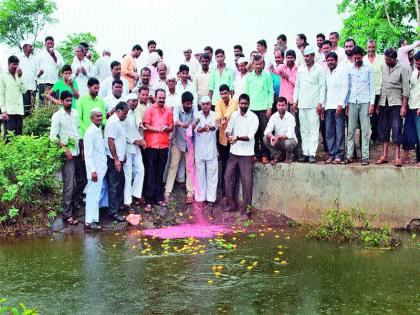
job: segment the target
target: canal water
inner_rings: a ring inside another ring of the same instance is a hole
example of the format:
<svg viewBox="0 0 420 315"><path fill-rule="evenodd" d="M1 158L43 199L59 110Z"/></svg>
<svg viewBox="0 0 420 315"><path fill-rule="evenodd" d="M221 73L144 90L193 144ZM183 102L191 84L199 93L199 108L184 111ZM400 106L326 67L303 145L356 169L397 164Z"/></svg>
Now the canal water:
<svg viewBox="0 0 420 315"><path fill-rule="evenodd" d="M236 231L232 234L208 239L163 240L144 236L138 231L91 233L70 235L60 234L29 239L0 240L0 298L5 298L11 306L24 303L27 307L36 307L41 314L420 314L420 250L418 246L402 247L395 249L367 249L355 244L343 244L310 240L292 231L269 228L263 228L252 233Z"/></svg>

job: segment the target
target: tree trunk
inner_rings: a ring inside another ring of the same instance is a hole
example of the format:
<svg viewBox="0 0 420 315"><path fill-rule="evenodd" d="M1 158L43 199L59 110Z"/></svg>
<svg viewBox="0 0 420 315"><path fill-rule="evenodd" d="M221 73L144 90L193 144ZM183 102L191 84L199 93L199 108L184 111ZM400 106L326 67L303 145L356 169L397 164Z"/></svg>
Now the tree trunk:
<svg viewBox="0 0 420 315"><path fill-rule="evenodd" d="M414 0L415 4L416 13L417 21L417 28L420 28L420 15L419 4L419 0Z"/></svg>

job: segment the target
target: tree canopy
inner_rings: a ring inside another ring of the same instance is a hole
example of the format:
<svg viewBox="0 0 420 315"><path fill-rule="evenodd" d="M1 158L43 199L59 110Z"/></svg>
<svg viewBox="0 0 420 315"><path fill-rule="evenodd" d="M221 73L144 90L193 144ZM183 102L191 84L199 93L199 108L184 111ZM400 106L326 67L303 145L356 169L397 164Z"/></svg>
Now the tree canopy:
<svg viewBox="0 0 420 315"><path fill-rule="evenodd" d="M0 2L0 41L10 46L21 49L21 43L25 40L32 39L33 44L35 45L37 41L37 36L46 24L56 22L52 15L56 8L55 2L50 0L5 0Z"/></svg>
<svg viewBox="0 0 420 315"><path fill-rule="evenodd" d="M368 39L372 39L376 40L378 50L382 51L388 47L398 47L398 42L401 38L405 38L410 44L417 36L416 27L417 13L416 6L417 0L342 0L338 5L338 12L344 16L344 26L341 32L341 42L348 38L353 38L360 47L365 47Z"/></svg>

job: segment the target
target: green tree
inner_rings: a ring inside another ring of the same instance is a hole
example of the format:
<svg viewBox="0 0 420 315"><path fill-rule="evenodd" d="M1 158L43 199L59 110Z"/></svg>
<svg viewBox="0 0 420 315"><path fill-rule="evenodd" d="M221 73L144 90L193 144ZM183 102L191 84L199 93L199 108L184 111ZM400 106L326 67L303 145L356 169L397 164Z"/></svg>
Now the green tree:
<svg viewBox="0 0 420 315"><path fill-rule="evenodd" d="M46 24L55 22L55 20L51 17L56 8L55 2L50 0L5 0L0 2L0 41L10 46L21 49L21 43L29 38L33 38L33 44L35 45L37 41L37 37Z"/></svg>
<svg viewBox="0 0 420 315"><path fill-rule="evenodd" d="M416 0L342 0L338 5L338 13L344 16L343 22L344 26L341 32L341 42L348 38L353 38L359 46L365 47L367 40L371 38L376 40L378 50L382 51L387 47L393 47L397 48L399 39L404 38L410 43L417 37L416 27L417 19Z"/></svg>
<svg viewBox="0 0 420 315"><path fill-rule="evenodd" d="M71 64L73 60L76 46L80 45L81 42L86 42L89 46L89 51L92 56L91 61L94 62L100 57L94 46L96 44L97 40L95 36L89 32L85 33L75 33L67 36L67 39L61 42L60 43L57 48L60 53L64 59L65 63Z"/></svg>

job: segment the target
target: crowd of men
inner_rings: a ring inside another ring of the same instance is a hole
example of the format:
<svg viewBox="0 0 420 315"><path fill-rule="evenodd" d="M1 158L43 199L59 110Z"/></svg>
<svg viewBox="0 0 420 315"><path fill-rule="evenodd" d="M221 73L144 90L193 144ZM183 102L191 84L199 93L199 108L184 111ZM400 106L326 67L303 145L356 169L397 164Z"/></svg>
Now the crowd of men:
<svg viewBox="0 0 420 315"><path fill-rule="evenodd" d="M205 47L202 53L192 54L191 49L185 49L183 61L175 68L169 67L155 41L148 41L146 62L139 69L137 60L143 52L141 45L136 45L120 60L114 60L109 49L105 49L101 58L92 64L88 44L82 43L76 47L73 64L64 66L62 57L54 48L54 39L50 36L45 39L45 48L35 57L30 43L24 43L22 56L9 56L8 67L0 76L0 116L7 130L21 135L23 117L33 111L37 90L39 101L56 103L58 111L52 116L50 138L66 150L63 170L63 217L70 224L77 224L74 211L84 190L86 194L86 227L99 230L99 208L108 207L108 216L117 221L125 221L122 211L130 210L133 205L142 205L147 213L153 205L166 206L170 200L175 181L185 182L187 202L206 202L211 208L217 200L218 183L227 211L240 211L249 216L252 203L253 165L256 161L266 164L301 162L317 163L317 152L321 133L326 164L353 164L357 158L355 142L360 141L361 165L368 165L370 142L380 142L383 146L383 154L375 163L388 164L390 136L395 147L394 164L398 167L410 163L409 150L417 150L417 166L420 166L420 52L413 54L420 41L409 45L402 39L397 49L390 47L379 55L374 39L364 43L367 53L351 39L344 40L344 48L338 46L339 34L331 31L327 40L323 34L316 35L316 45L310 46L304 33L296 36L297 50L288 49L287 36L279 35L273 52L269 52L266 41L261 39L247 59L240 45L235 45L232 66L226 62L224 50ZM243 203L238 207L236 188L239 179L242 185Z"/></svg>

